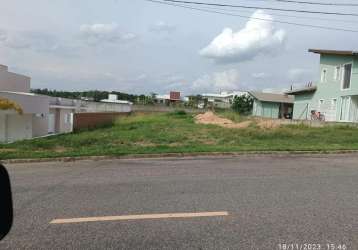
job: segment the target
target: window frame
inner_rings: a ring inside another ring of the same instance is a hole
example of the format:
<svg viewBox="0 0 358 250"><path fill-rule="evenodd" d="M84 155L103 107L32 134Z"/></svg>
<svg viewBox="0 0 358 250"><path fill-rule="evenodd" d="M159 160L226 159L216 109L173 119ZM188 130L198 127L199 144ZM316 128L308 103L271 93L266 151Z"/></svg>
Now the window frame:
<svg viewBox="0 0 358 250"><path fill-rule="evenodd" d="M343 64L343 72L341 82L341 89L342 91L346 91L351 89L351 84L353 69L353 61ZM350 78L349 83L349 88L342 88L344 87L345 71L345 66L350 64L351 66Z"/></svg>
<svg viewBox="0 0 358 250"><path fill-rule="evenodd" d="M341 75L342 69L342 65L337 65L339 66L335 66L334 80L337 81L341 80L342 73Z"/></svg>
<svg viewBox="0 0 358 250"><path fill-rule="evenodd" d="M320 110L321 112L322 106L324 106L324 104L325 100L323 99L319 99L318 108L319 112Z"/></svg>
<svg viewBox="0 0 358 250"><path fill-rule="evenodd" d="M320 76L321 83L327 83L327 72L328 72L327 68L322 68L321 71L321 78ZM324 74L322 73L325 72Z"/></svg>

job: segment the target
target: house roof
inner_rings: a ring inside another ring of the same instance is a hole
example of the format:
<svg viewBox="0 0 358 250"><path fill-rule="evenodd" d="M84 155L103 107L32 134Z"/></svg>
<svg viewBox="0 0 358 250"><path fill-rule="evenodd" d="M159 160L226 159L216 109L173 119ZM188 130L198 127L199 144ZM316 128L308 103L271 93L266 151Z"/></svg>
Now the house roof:
<svg viewBox="0 0 358 250"><path fill-rule="evenodd" d="M292 90L285 92L286 94L293 95L305 93L314 92L318 89L317 88L316 86L311 86L309 87L305 87Z"/></svg>
<svg viewBox="0 0 358 250"><path fill-rule="evenodd" d="M218 94L216 93L205 93L201 95L204 97L210 97L227 98L232 96L239 95L237 96L243 95L247 93L246 91L234 91L229 93L227 92L223 92Z"/></svg>
<svg viewBox="0 0 358 250"><path fill-rule="evenodd" d="M252 96L260 101L268 102L287 103L294 103L294 96L285 94L275 94L271 93L255 92L249 92Z"/></svg>
<svg viewBox="0 0 358 250"><path fill-rule="evenodd" d="M332 50L316 49L310 49L307 51L314 53L320 54L337 55L355 56L357 56L358 55L358 51L353 51L337 50Z"/></svg>

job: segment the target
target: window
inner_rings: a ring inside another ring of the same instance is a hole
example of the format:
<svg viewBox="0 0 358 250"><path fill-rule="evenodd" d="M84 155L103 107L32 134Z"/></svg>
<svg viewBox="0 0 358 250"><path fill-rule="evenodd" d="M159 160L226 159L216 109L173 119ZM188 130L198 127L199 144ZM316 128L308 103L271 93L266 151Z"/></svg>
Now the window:
<svg viewBox="0 0 358 250"><path fill-rule="evenodd" d="M337 99L335 98L333 99L332 100L332 106L335 107L336 107L337 101Z"/></svg>
<svg viewBox="0 0 358 250"><path fill-rule="evenodd" d="M341 71L341 67L340 66L336 66L335 68L335 72L334 79L336 80L340 80Z"/></svg>
<svg viewBox="0 0 358 250"><path fill-rule="evenodd" d="M323 69L321 73L321 82L326 82L327 78L327 70L325 69Z"/></svg>
<svg viewBox="0 0 358 250"><path fill-rule="evenodd" d="M333 100L332 98L331 105L331 110L334 110L335 111L337 107L337 100L335 97Z"/></svg>
<svg viewBox="0 0 358 250"><path fill-rule="evenodd" d="M344 89L348 89L350 88L351 74L352 68L352 64L347 64L345 65L344 66L343 83L343 84L342 88Z"/></svg>
<svg viewBox="0 0 358 250"><path fill-rule="evenodd" d="M324 101L325 100L321 99L319 101L318 109L320 110L322 107L324 103Z"/></svg>
<svg viewBox="0 0 358 250"><path fill-rule="evenodd" d="M64 121L66 125L67 124L71 123L71 114L70 113L66 113L64 117Z"/></svg>
<svg viewBox="0 0 358 250"><path fill-rule="evenodd" d="M351 98L348 96L344 96L340 99L342 100L341 104L340 119L342 121L349 121L350 113Z"/></svg>

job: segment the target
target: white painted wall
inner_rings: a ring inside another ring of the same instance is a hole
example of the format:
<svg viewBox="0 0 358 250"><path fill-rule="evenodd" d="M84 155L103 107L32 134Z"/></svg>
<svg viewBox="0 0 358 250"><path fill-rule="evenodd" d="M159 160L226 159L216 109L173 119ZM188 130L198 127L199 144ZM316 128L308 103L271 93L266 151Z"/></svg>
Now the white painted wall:
<svg viewBox="0 0 358 250"><path fill-rule="evenodd" d="M6 114L4 113L0 113L0 142L5 142L7 140L6 131ZM0 112L2 112L1 110Z"/></svg>
<svg viewBox="0 0 358 250"><path fill-rule="evenodd" d="M35 137L43 136L48 134L48 114L44 114L43 116L35 115L32 116L32 136Z"/></svg>
<svg viewBox="0 0 358 250"><path fill-rule="evenodd" d="M28 94L15 93L7 92L1 92L0 90L0 97L6 98L19 104L25 114L47 114L49 111L49 97L40 95Z"/></svg>
<svg viewBox="0 0 358 250"><path fill-rule="evenodd" d="M74 113L74 110L68 109L60 109L60 122L59 133L69 133L73 131L73 125L71 119L71 114Z"/></svg>
<svg viewBox="0 0 358 250"><path fill-rule="evenodd" d="M29 77L22 75L17 74L10 72L7 71L7 67L6 66L2 66L1 68L0 66L0 91L24 92L30 92L30 83L31 79Z"/></svg>
<svg viewBox="0 0 358 250"><path fill-rule="evenodd" d="M50 111L51 114L54 114L55 122L55 133L69 133L73 131L73 120L69 118L71 118L71 114L76 112L75 111L74 109L67 109L51 108Z"/></svg>
<svg viewBox="0 0 358 250"><path fill-rule="evenodd" d="M131 112L132 110L132 105L128 104L112 103L91 102L89 102L85 101L83 103L86 108L86 111L84 112Z"/></svg>
<svg viewBox="0 0 358 250"><path fill-rule="evenodd" d="M20 114L8 114L7 117L7 142L11 142L24 139L28 139L32 138L32 115L30 114L18 115Z"/></svg>

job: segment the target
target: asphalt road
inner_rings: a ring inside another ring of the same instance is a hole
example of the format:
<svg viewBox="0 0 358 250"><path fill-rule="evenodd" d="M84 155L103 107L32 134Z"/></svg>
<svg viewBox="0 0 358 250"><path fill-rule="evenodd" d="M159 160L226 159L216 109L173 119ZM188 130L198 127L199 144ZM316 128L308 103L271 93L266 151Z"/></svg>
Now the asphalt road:
<svg viewBox="0 0 358 250"><path fill-rule="evenodd" d="M15 221L11 232L0 244L0 249L280 249L284 249L284 244L297 244L292 247L302 247L306 244L321 244L321 249L340 249L329 247L325 244L333 244L337 247L344 245L348 249L358 249L358 155L308 156L266 156L218 157L167 159L115 160L57 163L19 164L8 165L12 183L15 212ZM216 212L227 211L229 216L186 218L170 218L49 224L55 219L88 217L176 213Z"/></svg>

